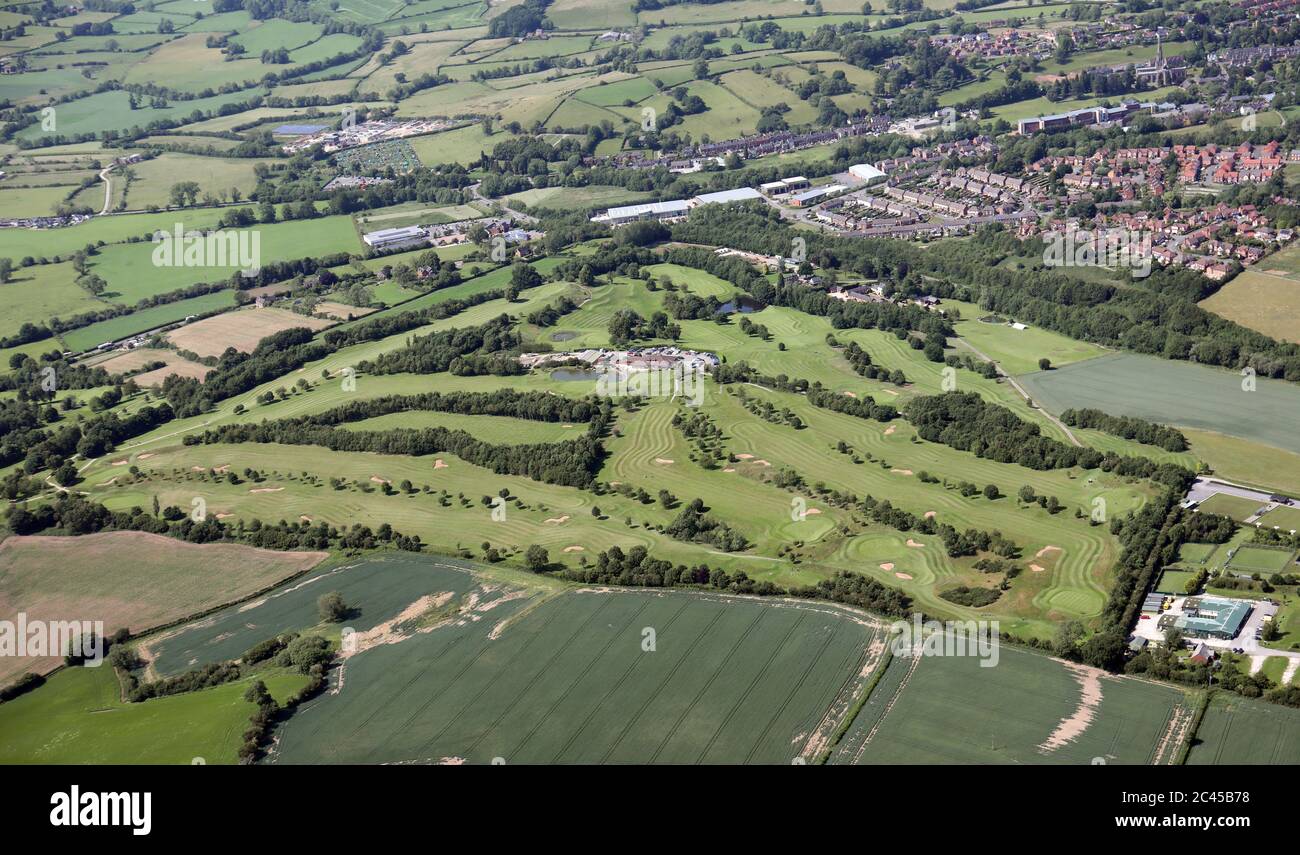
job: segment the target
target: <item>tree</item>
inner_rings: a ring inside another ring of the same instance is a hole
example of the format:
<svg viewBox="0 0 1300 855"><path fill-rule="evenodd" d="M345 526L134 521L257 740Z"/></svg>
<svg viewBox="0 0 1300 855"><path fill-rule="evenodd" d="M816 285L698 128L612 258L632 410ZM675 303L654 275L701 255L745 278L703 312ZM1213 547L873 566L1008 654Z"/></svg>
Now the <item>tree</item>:
<svg viewBox="0 0 1300 855"><path fill-rule="evenodd" d="M349 611L340 592L333 591L319 596L317 603L320 616L323 621L334 623L340 622L345 619Z"/></svg>
<svg viewBox="0 0 1300 855"><path fill-rule="evenodd" d="M6 284L11 281L14 265L12 258L5 257L0 259L0 284Z"/></svg>
<svg viewBox="0 0 1300 855"><path fill-rule="evenodd" d="M319 636L302 636L292 641L286 650L287 658L290 664L297 668L301 673L308 673L314 665L322 664L328 661L333 655L328 641Z"/></svg>
<svg viewBox="0 0 1300 855"><path fill-rule="evenodd" d="M525 554L526 567L532 572L539 573L546 571L550 564L548 550L539 545L536 544L529 546Z"/></svg>
<svg viewBox="0 0 1300 855"><path fill-rule="evenodd" d="M1052 365L1050 358L1043 357L1038 360L1039 369L1043 371L1047 371L1051 369Z"/></svg>
<svg viewBox="0 0 1300 855"><path fill-rule="evenodd" d="M983 495L990 500L995 500L1001 497L999 488L994 484L988 484L983 490Z"/></svg>

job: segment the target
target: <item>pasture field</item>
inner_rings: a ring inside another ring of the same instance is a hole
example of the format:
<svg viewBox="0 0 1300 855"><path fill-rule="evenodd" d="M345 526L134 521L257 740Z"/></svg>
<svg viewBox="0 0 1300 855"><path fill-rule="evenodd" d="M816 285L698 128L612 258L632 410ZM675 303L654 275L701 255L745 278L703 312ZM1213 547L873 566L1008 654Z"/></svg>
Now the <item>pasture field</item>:
<svg viewBox="0 0 1300 855"><path fill-rule="evenodd" d="M1300 454L1300 436L1290 427L1300 419L1300 389L1283 381L1258 378L1255 392L1243 391L1241 377L1234 372L1195 364L1125 353L1091 359L1048 372L1037 372L1020 379L1034 398L1053 413L1072 407L1095 407L1113 415L1129 415L1171 425L1227 434Z"/></svg>
<svg viewBox="0 0 1300 855"><path fill-rule="evenodd" d="M182 181L197 181L206 191L226 197L231 188L237 189L245 198L256 186L255 168L264 162L249 158L222 158L201 156L172 152L166 152L154 158L134 164L130 167L137 177L129 183L128 206L133 209L145 208L151 205L163 207L169 205L171 186ZM219 144L230 141L213 139L212 143Z"/></svg>
<svg viewBox="0 0 1300 855"><path fill-rule="evenodd" d="M1300 762L1300 710L1219 692L1212 700L1196 733L1187 761L1187 765L1294 765Z"/></svg>
<svg viewBox="0 0 1300 855"><path fill-rule="evenodd" d="M532 189L507 197L506 202L512 206L522 202L528 208L557 209L562 211L606 208L612 206L634 204L648 200L649 194L611 186L590 186L582 188L565 188L561 187Z"/></svg>
<svg viewBox="0 0 1300 855"><path fill-rule="evenodd" d="M0 544L0 617L11 621L21 611L31 619L103 621L106 635L125 627L136 633L239 599L318 564L327 554L279 552L229 544L195 545L160 536L136 532L112 532L77 537L11 536ZM4 657L0 664L0 683L6 683L24 671L46 672L61 662L61 654L55 657ZM125 466L114 469L125 477Z"/></svg>
<svg viewBox="0 0 1300 855"><path fill-rule="evenodd" d="M229 346L246 353L252 351L262 339L282 330L300 327L317 330L330 326L334 321L303 315L277 308L247 308L236 311L227 312L188 324L167 334L167 340L181 350L194 352L201 356L220 356Z"/></svg>
<svg viewBox="0 0 1300 855"><path fill-rule="evenodd" d="M177 290L196 283L225 281L242 266L237 259L227 259L227 265L183 266L155 266L153 255L158 246L148 241L131 243L120 243L101 248L90 264L91 271L108 281L109 291L104 295L128 305L148 297ZM271 262L319 256L342 251L361 252L362 245L349 216L340 214L312 219L284 221L259 225L249 231L258 235L259 262L264 265ZM157 228L172 233L177 223L189 225L179 211ZM245 251L251 252L253 248L251 233L244 241Z"/></svg>
<svg viewBox="0 0 1300 855"><path fill-rule="evenodd" d="M958 309L962 318L953 324L958 337L970 344L973 349L993 360L1007 373L1017 375L1038 371L1038 359L1048 357L1054 366L1062 366L1094 358L1108 352L1102 347L1070 338L1048 330L1031 326L1023 330L1016 330L1008 324L988 323L979 319L989 314L976 305L954 300L945 300L942 307Z"/></svg>
<svg viewBox="0 0 1300 855"><path fill-rule="evenodd" d="M1170 762L1178 747L1176 723L1190 718L1190 707L1182 689L1109 674L1002 644L996 666L983 668L976 656L896 656L836 752L831 762L864 764L1046 764L1087 765L1100 756L1107 765L1139 765Z"/></svg>
<svg viewBox="0 0 1300 855"><path fill-rule="evenodd" d="M15 334L23 323L46 320L53 317L69 317L82 313L107 308L107 304L76 284L76 274L69 262L16 268L9 283L0 286L0 294L5 310L0 316L0 335L6 336Z"/></svg>
<svg viewBox="0 0 1300 855"><path fill-rule="evenodd" d="M307 683L305 676L276 668L205 690L152 699L139 704L121 701L119 682L111 667L104 667L63 669L37 690L0 706L0 764L134 764L191 765L200 757L205 764L233 764L255 706L242 697L255 679L263 680L273 697L283 702Z"/></svg>
<svg viewBox="0 0 1300 855"><path fill-rule="evenodd" d="M1199 303L1201 307L1244 326L1283 341L1300 342L1300 247L1293 245L1265 258L1254 266L1239 274L1211 296Z"/></svg>

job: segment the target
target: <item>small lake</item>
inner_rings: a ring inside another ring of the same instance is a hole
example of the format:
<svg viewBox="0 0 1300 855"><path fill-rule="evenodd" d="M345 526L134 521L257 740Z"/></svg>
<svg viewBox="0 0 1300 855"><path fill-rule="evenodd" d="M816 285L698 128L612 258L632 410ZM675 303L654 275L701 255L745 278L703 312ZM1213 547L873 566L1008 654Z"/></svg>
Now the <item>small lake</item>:
<svg viewBox="0 0 1300 855"><path fill-rule="evenodd" d="M560 342L572 340L579 335L577 332L569 331L554 332L549 337L551 341Z"/></svg>
<svg viewBox="0 0 1300 855"><path fill-rule="evenodd" d="M747 314L756 312L766 308L766 304L751 297L745 296L739 296L722 304L716 314L722 315L738 312L743 314Z"/></svg>
<svg viewBox="0 0 1300 855"><path fill-rule="evenodd" d="M550 378L559 381L595 381L600 379L604 376L604 372L588 368L560 368L551 372Z"/></svg>

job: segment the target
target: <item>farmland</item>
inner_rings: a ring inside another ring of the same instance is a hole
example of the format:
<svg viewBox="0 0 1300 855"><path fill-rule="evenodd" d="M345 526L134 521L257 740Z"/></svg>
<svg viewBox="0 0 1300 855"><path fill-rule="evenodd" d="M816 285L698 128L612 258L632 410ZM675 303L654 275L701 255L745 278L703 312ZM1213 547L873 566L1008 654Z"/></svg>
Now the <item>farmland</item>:
<svg viewBox="0 0 1300 855"><path fill-rule="evenodd" d="M895 657L831 762L867 764L972 764L1043 763L1088 765L1099 757L1107 766L1169 762L1178 741L1170 738L1174 723L1190 713L1182 692L1167 686L1105 675L1035 654L1003 646L997 666L982 668L978 657Z"/></svg>
<svg viewBox="0 0 1300 855"><path fill-rule="evenodd" d="M1155 6L1011 2L467 0L170 0L140 7L110 0L87 9L11 4L0 23L0 636L15 618L102 620L113 664L89 669L61 653L0 661L0 763L527 764L1137 764L1290 762L1295 638L1299 511L1222 493L1190 508L1188 488L1199 474L1300 498L1300 346L1295 204L1300 188L1295 57L1300 25L1270 5L1178 0ZM1278 602L1276 622L1221 662L1133 636L1149 593L1181 595L1196 589ZM1059 269L1041 250L1045 233L1118 226L1160 241L1160 265L1144 276L1078 259ZM994 627L997 656L911 655L890 637L911 616ZM1123 102L1122 110L1017 127L1018 119ZM836 193L826 201L786 193L795 186ZM657 382L690 368L688 389Z"/></svg>
<svg viewBox="0 0 1300 855"><path fill-rule="evenodd" d="M280 553L224 544L198 546L178 544L166 538L140 533L114 532L77 538L11 537L0 544L0 614L8 621L21 610L34 620L72 619L102 621L107 634L125 627L137 633L243 597L316 565L326 556L322 553ZM57 655L43 658L4 657L0 680L6 681L24 670L45 671L57 664Z"/></svg>
<svg viewBox="0 0 1300 855"><path fill-rule="evenodd" d="M1211 703L1198 730L1187 761L1189 765L1245 764L1257 765L1293 765L1300 761L1300 715L1294 710L1219 694Z"/></svg>

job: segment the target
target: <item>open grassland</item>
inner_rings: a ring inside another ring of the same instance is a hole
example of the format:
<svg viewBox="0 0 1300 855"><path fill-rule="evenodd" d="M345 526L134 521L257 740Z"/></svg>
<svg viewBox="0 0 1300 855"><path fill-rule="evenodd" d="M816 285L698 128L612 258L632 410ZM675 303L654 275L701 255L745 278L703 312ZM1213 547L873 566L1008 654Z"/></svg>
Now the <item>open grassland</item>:
<svg viewBox="0 0 1300 855"><path fill-rule="evenodd" d="M958 337L969 343L974 350L993 360L1007 373L1017 375L1037 371L1040 358L1049 358L1053 366L1063 366L1105 354L1106 350L1099 346L1073 339L1051 331L1035 327L1017 330L1004 323L985 322L979 319L989 314L975 305L953 300L944 300L942 308L957 308L962 318L953 324Z"/></svg>
<svg viewBox="0 0 1300 855"><path fill-rule="evenodd" d="M1048 764L1089 765L1098 757L1109 765L1142 765L1171 759L1178 747L1171 735L1173 721L1190 714L1182 691L1170 686L1121 677L1002 645L995 666L983 668L977 656L896 656L832 759L836 763L881 764Z"/></svg>
<svg viewBox="0 0 1300 855"><path fill-rule="evenodd" d="M210 264L193 266L159 265L154 263L154 253L160 246L150 242L134 242L103 247L92 259L90 269L108 282L109 290L105 295L118 302L133 304L147 297L172 291L201 282L223 281L245 266L238 258L205 258ZM253 250L253 234L257 234L257 262L264 265L272 262L320 256L341 251L360 252L362 245L349 215L334 215L314 219L286 221L260 225L240 236L243 252L251 254ZM173 232L176 223L185 223L179 212L147 233L159 230Z"/></svg>
<svg viewBox="0 0 1300 855"><path fill-rule="evenodd" d="M1219 692L1211 702L1198 729L1187 761L1188 765L1294 765L1300 762L1300 710Z"/></svg>
<svg viewBox="0 0 1300 855"><path fill-rule="evenodd" d="M1294 245L1264 259L1238 276L1198 305L1237 323L1279 340L1300 342L1300 246Z"/></svg>
<svg viewBox="0 0 1300 855"><path fill-rule="evenodd" d="M24 323L41 322L53 317L69 317L82 313L107 308L106 304L75 283L77 275L69 262L16 268L9 283L0 286L0 298L5 309L0 315L0 335L13 335Z"/></svg>
<svg viewBox="0 0 1300 855"><path fill-rule="evenodd" d="M233 764L255 706L242 697L255 679L262 679L274 698L284 701L306 684L307 677L278 669L200 691L132 703L121 701L119 683L112 667L63 669L37 690L0 706L0 764L180 764Z"/></svg>
<svg viewBox="0 0 1300 855"><path fill-rule="evenodd" d="M74 620L103 621L106 635L125 627L136 633L240 598L318 564L326 554L269 551L229 544L193 545L164 537L135 532L116 532L74 537L10 537L0 544L0 617L12 621L20 611L31 620L61 621ZM61 661L62 650L55 657L5 657L0 663L0 683L6 683L23 671L47 672Z"/></svg>

